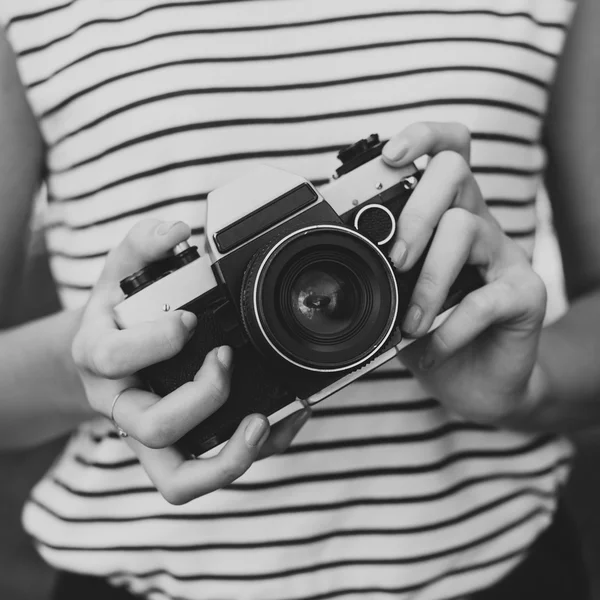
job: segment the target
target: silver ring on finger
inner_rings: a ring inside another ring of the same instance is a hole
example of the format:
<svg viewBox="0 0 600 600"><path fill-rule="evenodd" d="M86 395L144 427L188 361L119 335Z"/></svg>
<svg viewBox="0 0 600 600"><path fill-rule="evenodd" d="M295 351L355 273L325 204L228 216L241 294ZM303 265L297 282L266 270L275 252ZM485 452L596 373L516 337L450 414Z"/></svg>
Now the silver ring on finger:
<svg viewBox="0 0 600 600"><path fill-rule="evenodd" d="M122 438L128 437L128 433L121 428L116 422L114 417L114 413L117 402L125 392L131 389L136 389L131 387L127 387L122 390L116 394L112 402L110 413L110 419L114 426L117 431L118 435Z"/></svg>

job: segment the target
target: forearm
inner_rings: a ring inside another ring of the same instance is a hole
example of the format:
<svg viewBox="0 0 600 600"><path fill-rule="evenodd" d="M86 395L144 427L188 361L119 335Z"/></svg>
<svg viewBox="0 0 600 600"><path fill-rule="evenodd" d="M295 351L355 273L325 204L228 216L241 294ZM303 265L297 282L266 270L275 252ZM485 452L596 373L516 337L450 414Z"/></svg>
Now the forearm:
<svg viewBox="0 0 600 600"><path fill-rule="evenodd" d="M0 332L0 450L16 449L35 445L60 436L70 431L93 414L87 403L81 382L70 359L70 347L80 316L79 311L65 311Z"/></svg>
<svg viewBox="0 0 600 600"><path fill-rule="evenodd" d="M600 288L573 301L570 308L562 318L544 329L541 336L538 362L533 373L527 401L530 407L523 423L528 430L567 432L600 425Z"/></svg>

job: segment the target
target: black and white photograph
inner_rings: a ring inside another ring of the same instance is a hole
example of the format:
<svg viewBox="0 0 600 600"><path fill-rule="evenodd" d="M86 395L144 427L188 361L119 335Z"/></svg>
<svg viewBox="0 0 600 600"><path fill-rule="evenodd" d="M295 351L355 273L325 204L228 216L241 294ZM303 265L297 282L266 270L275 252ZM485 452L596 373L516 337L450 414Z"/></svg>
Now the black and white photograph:
<svg viewBox="0 0 600 600"><path fill-rule="evenodd" d="M0 600L600 600L600 36L600 1L585 0L0 0Z"/></svg>

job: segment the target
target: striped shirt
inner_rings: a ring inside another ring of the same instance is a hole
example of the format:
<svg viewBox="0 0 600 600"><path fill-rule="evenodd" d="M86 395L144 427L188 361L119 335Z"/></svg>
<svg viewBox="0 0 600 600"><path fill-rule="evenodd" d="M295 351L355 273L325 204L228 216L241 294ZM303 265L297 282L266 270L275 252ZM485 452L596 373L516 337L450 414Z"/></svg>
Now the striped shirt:
<svg viewBox="0 0 600 600"><path fill-rule="evenodd" d="M0 0L0 15L17 58L20 75L47 145L47 190L46 230L52 270L65 308L83 305L110 249L143 217L186 221L193 228L194 242L202 245L206 193L262 162L300 174L320 186L336 168L336 149L376 131L385 139L415 120L462 121L473 131L472 166L484 196L504 230L532 254L536 227L535 202L545 161L540 135L550 85L572 13L572 4L564 0L217 0L168 2L164 0ZM431 399L397 360L321 404L286 454L257 463L233 485L181 507L170 506L156 491L132 453L104 419L87 423L74 434L62 457L33 491L23 520L44 558L58 568L98 575L151 600L380 598L442 600L488 586L511 570L550 520L567 473L571 450L564 439L502 431L465 422Z"/></svg>

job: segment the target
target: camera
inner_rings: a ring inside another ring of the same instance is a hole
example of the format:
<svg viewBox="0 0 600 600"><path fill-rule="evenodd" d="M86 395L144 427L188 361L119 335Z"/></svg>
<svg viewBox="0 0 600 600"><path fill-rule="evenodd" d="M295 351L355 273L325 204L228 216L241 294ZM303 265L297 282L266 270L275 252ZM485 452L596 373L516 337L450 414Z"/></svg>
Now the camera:
<svg viewBox="0 0 600 600"><path fill-rule="evenodd" d="M425 257L407 273L397 272L389 258L398 219L421 175L415 165L393 169L380 158L384 143L374 134L339 151L340 165L331 182L318 190L303 177L268 166L257 166L248 174L209 193L207 201L205 254L184 242L173 249L172 254L123 279L120 284L125 298L115 309L117 323L122 329L155 319L164 311L184 309L198 316L196 331L179 355L144 369L140 375L151 391L163 397L193 378L207 354L217 346L228 345L235 349L230 396L223 406L182 438L177 445L186 456L197 457L228 440L245 417L253 412L266 415L272 424L306 406L313 405L394 357L411 340L403 339L400 327ZM461 270L432 328L436 328L465 295L483 284L477 269L467 265Z"/></svg>

